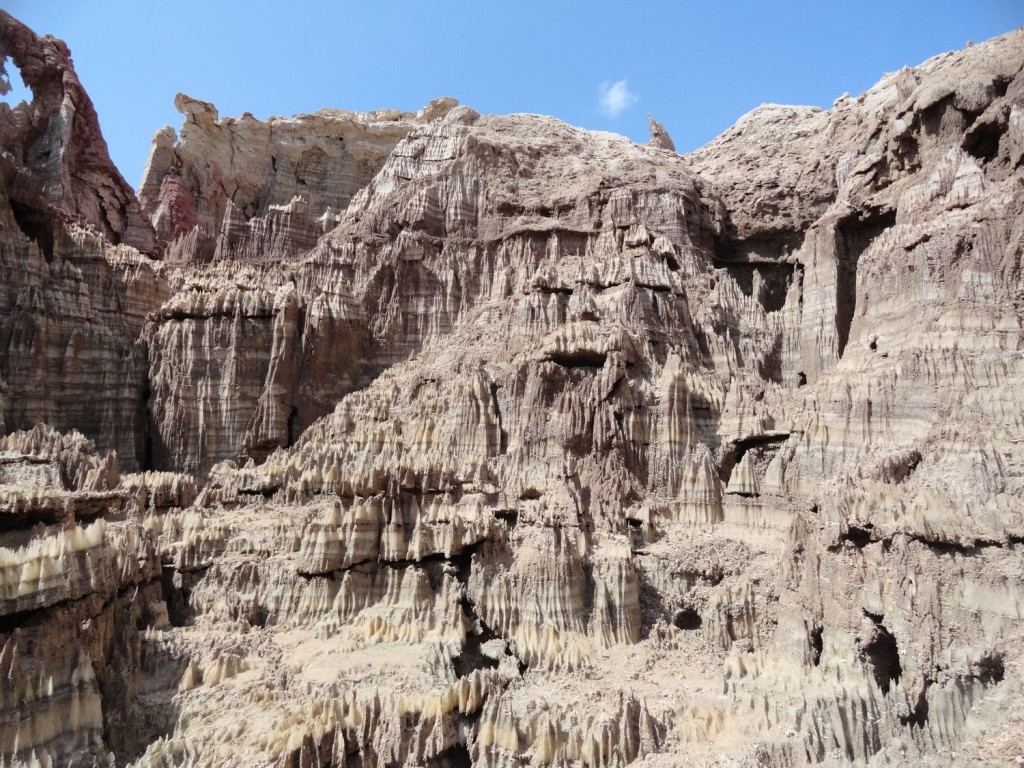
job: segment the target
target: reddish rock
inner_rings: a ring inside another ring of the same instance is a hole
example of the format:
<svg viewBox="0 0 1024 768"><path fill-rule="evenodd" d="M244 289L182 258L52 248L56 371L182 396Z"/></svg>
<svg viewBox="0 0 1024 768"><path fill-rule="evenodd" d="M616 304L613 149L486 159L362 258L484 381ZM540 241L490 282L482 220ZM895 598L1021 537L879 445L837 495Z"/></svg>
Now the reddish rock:
<svg viewBox="0 0 1024 768"><path fill-rule="evenodd" d="M40 37L8 14L0 10L0 56L11 59L33 94L32 103L6 109L0 117L0 181L12 203L19 226L33 238L52 239L51 223L54 216L62 213L94 228L113 243L127 243L152 256L159 251L152 227L142 214L133 191L112 162L93 105L74 70L67 44L50 36Z"/></svg>

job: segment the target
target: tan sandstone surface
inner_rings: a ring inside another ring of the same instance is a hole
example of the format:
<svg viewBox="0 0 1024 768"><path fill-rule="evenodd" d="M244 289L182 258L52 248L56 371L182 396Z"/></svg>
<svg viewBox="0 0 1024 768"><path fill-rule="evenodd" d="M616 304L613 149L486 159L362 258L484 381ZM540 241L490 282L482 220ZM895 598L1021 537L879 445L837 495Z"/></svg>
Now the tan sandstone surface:
<svg viewBox="0 0 1024 768"><path fill-rule="evenodd" d="M94 112L62 42L36 35L0 11L0 52L33 90L32 104L0 105L0 766L584 766L1015 765L1024 743L1024 31L901 70L831 109L763 105L698 152L681 156L653 116L649 146L535 115L484 116L445 97L415 113L326 111L285 119L221 118L213 105L179 94L182 127L158 131L137 197L108 159Z"/></svg>

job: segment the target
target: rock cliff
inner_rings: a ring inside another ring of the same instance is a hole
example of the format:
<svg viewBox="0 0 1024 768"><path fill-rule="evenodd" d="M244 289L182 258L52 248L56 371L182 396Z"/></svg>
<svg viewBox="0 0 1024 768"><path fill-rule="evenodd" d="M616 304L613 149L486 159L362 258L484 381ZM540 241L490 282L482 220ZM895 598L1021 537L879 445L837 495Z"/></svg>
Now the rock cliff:
<svg viewBox="0 0 1024 768"><path fill-rule="evenodd" d="M876 87L829 110L764 105L698 152L680 156L654 118L650 146L533 115L484 116L445 97L415 113L326 111L288 119L220 118L213 105L179 95L183 126L158 131L137 199L113 167L65 45L0 14L0 49L34 90L32 103L0 108L0 765L562 766L1010 764L1024 749L1024 400L1024 42L1021 31L887 75Z"/></svg>

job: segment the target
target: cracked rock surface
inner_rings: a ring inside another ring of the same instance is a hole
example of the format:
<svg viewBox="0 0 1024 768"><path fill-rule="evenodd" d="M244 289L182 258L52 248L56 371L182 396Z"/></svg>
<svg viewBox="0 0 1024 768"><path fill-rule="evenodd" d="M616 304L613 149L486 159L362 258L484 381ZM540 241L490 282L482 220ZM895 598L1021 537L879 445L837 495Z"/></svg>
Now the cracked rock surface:
<svg viewBox="0 0 1024 768"><path fill-rule="evenodd" d="M828 109L762 106L698 152L679 156L653 117L651 146L534 115L484 116L445 97L415 113L323 111L287 119L221 118L213 105L180 94L181 127L158 131L137 198L109 162L93 109L61 41L36 35L0 11L0 52L33 89L33 103L0 108L0 766L588 766L1011 765L1024 746L1024 276L1024 31L886 75L872 90Z"/></svg>

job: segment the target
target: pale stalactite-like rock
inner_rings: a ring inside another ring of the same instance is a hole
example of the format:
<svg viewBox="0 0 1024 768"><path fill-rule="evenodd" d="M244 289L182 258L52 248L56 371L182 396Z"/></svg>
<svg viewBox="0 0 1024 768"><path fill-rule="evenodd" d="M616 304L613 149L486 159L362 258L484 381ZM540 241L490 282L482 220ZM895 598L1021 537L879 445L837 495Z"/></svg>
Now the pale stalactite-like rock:
<svg viewBox="0 0 1024 768"><path fill-rule="evenodd" d="M5 682L0 699L0 743L4 744L4 759L21 764L86 764L104 760L150 730L143 720L122 707L135 696L135 684L141 677L139 628L167 620L158 582L160 565L152 537L124 511L132 509L133 494L122 488L114 455L98 456L92 443L76 432L63 435L41 425L28 432L14 432L0 439L0 484L5 500L0 556L0 672Z"/></svg>
<svg viewBox="0 0 1024 768"><path fill-rule="evenodd" d="M157 132L138 198L105 224L92 218L88 175L58 190L82 220L27 210L29 188L0 187L0 674L0 764L479 766L614 766L1010 764L1024 739L1018 678L1024 661L1024 489L1020 248L1024 245L1020 161L1024 151L1024 48L1020 31L898 72L829 110L763 105L700 151L680 157L652 118L652 147L534 115L484 116L445 97L415 113L323 111L288 119L221 118L213 105L180 95L183 126ZM50 178L56 168L11 153L19 178ZM31 38L2 16L4 34L64 56L59 43ZM163 263L142 254L141 230L154 235Z"/></svg>

